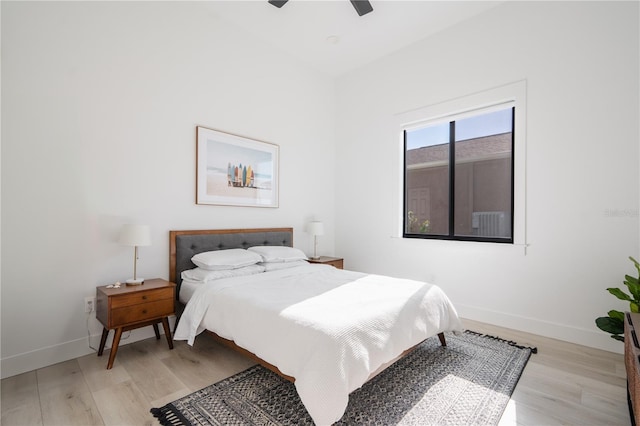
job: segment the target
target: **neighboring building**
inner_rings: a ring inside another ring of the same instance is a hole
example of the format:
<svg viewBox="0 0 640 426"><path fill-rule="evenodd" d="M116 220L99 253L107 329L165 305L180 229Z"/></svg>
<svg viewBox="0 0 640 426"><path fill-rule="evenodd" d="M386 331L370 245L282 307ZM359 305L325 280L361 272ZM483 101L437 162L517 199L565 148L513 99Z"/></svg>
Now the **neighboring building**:
<svg viewBox="0 0 640 426"><path fill-rule="evenodd" d="M500 230L492 230L496 235L510 228L511 208L512 133L504 133L495 135L456 142L455 147L456 168L455 229L457 235L486 235L485 231L481 230L479 222L479 213L501 215ZM429 220L429 234L448 234L448 206L449 202L448 181L449 148L448 143L408 150L406 154L406 187L409 211L413 212L417 226Z"/></svg>

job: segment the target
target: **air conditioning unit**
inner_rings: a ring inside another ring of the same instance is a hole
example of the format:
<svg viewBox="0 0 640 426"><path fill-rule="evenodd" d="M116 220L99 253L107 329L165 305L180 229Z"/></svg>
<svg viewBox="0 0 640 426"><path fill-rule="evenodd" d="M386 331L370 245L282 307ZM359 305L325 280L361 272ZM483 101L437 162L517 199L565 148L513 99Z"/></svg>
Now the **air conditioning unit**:
<svg viewBox="0 0 640 426"><path fill-rule="evenodd" d="M472 212L472 225L473 235L488 237L502 237L507 238L511 236L511 218L506 212L498 211L493 211L489 212Z"/></svg>

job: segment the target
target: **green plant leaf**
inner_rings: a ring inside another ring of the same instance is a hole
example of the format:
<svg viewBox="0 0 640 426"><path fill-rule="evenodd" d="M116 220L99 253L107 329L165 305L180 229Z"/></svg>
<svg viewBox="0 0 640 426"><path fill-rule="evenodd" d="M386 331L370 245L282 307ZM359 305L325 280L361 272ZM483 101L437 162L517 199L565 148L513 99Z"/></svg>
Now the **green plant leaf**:
<svg viewBox="0 0 640 426"><path fill-rule="evenodd" d="M620 311L614 310L612 310L608 312L609 317L618 319L618 320L623 322L624 324L624 313Z"/></svg>
<svg viewBox="0 0 640 426"><path fill-rule="evenodd" d="M606 332L613 334L624 334L624 322L618 318L606 317L598 317L595 321L598 328Z"/></svg>
<svg viewBox="0 0 640 426"><path fill-rule="evenodd" d="M640 263L635 259L631 256L629 256L629 259L633 262L635 267L639 274L640 274Z"/></svg>
<svg viewBox="0 0 640 426"><path fill-rule="evenodd" d="M632 295L636 301L640 301L640 284L638 279L634 277L627 275L625 275L625 279L624 283L628 288Z"/></svg>
<svg viewBox="0 0 640 426"><path fill-rule="evenodd" d="M618 288L607 288L608 291L619 299L631 302L633 299L628 295L624 292Z"/></svg>
<svg viewBox="0 0 640 426"><path fill-rule="evenodd" d="M616 340L624 342L624 336L620 335L611 335L612 338Z"/></svg>

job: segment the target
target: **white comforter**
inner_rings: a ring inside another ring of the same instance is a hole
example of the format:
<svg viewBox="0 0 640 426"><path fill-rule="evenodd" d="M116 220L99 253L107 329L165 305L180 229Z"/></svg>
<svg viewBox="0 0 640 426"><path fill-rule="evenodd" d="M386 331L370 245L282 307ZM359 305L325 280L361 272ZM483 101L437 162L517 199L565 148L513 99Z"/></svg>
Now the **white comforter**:
<svg viewBox="0 0 640 426"><path fill-rule="evenodd" d="M246 349L279 368L282 373L294 377L297 392L314 422L319 425L329 425L340 419L347 406L349 393L360 387L377 368L399 356L403 351L442 331L461 331L462 327L454 307L439 287L415 281L341 270L325 265L308 265L244 277L229 278L206 283L194 293L179 322L174 339L187 341L192 345L197 334L208 329Z"/></svg>

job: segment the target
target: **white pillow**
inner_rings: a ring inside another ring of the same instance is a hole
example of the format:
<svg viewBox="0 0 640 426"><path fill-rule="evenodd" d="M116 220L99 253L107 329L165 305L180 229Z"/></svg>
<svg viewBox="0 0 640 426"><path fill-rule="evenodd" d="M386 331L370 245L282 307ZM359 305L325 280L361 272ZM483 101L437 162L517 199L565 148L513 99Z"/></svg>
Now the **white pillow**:
<svg viewBox="0 0 640 426"><path fill-rule="evenodd" d="M262 258L262 262L289 262L301 260L306 260L307 256L300 250L292 247L282 246L256 246L246 249L259 254Z"/></svg>
<svg viewBox="0 0 640 426"><path fill-rule="evenodd" d="M264 267L266 272L277 270L286 269L309 264L309 262L302 260L296 260L298 261L282 262L261 263L257 264Z"/></svg>
<svg viewBox="0 0 640 426"><path fill-rule="evenodd" d="M208 270L200 268L201 267L183 271L181 274L182 279L205 282L217 279L227 278L241 276L256 274L264 272L267 269L261 265L255 264L252 265L234 269L218 270Z"/></svg>
<svg viewBox="0 0 640 426"><path fill-rule="evenodd" d="M203 252L193 256L190 260L198 267L208 270L222 270L239 268L255 264L261 261L262 259L258 254L242 249L229 249L225 250L222 250Z"/></svg>

